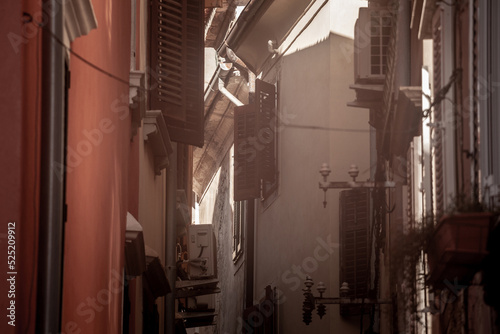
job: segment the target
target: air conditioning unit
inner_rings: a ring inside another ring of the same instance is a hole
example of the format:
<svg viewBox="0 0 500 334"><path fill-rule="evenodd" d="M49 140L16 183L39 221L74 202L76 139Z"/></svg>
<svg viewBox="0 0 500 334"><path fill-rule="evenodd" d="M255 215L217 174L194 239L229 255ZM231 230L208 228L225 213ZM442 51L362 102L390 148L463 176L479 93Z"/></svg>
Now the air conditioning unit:
<svg viewBox="0 0 500 334"><path fill-rule="evenodd" d="M392 18L390 13L387 9L381 8L360 8L358 18L355 25L354 54L354 61L355 81L362 79L381 79L385 76L387 61L388 49L390 38L392 22Z"/></svg>
<svg viewBox="0 0 500 334"><path fill-rule="evenodd" d="M198 225L189 225L189 232L188 248L189 258L189 274L191 279L196 279L213 278L217 277L216 246L216 242L212 224L200 224Z"/></svg>

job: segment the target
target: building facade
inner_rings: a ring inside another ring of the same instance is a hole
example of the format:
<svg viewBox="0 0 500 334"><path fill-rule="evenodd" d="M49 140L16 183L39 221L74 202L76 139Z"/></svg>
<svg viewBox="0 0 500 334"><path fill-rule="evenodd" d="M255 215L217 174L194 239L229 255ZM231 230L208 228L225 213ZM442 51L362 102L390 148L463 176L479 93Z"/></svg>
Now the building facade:
<svg viewBox="0 0 500 334"><path fill-rule="evenodd" d="M11 307L9 320L0 325L4 333L98 333L186 332L182 315L176 315L177 246L187 234L186 226L191 222L192 192L192 146L203 145L203 26L205 3L201 1L138 1L118 2L109 1L30 1L2 4L2 11L12 18L1 23L6 59L1 72L15 81L4 85L2 113L6 119L2 148L3 158L13 163L2 167L2 184L8 185L2 192L1 217L9 222L2 231L1 248L14 250L11 271L2 273L2 286L13 291L10 297L1 299L2 308Z"/></svg>
<svg viewBox="0 0 500 334"><path fill-rule="evenodd" d="M349 179L348 171L351 164L356 163L360 171L359 179L370 180L370 130L368 116L345 104L355 96L345 83L353 77L353 35L353 26L359 5L349 3L343 12L336 11L338 3L298 1L289 7L283 0L269 5L256 0L245 7L218 53L220 62L218 76L222 82L216 97L206 94L207 123L205 145L202 150L195 150L194 190L200 193L200 223L212 221L218 231L218 256L221 293L217 296L219 317L213 331L221 333L239 332L250 333L260 329L266 332L302 333L306 331L359 331L360 314L341 318L338 306L330 306L324 319L315 318L309 326L302 322L303 283L310 274L316 282L325 281L329 295L337 296L340 285L340 255L339 190L331 190L325 195L318 187L319 169L325 161L333 167L331 178L343 181ZM365 327L369 326L368 312L361 321ZM227 291L223 288L244 292L244 297ZM236 311L237 317L226 317ZM203 161L211 163L209 168Z"/></svg>
<svg viewBox="0 0 500 334"><path fill-rule="evenodd" d="M359 52L355 85L358 106L370 109L370 119L376 127L377 167L384 171L384 177L396 181L396 188L385 194L386 201L394 207L385 220L386 228L383 260L389 265L380 275L390 279L381 281L381 288L398 300L391 315L393 325L386 328L387 332L428 333L469 332L492 333L497 331L495 310L496 304L491 301L497 290L490 288L491 266L497 253L492 246L495 241L497 201L494 183L496 152L490 150L498 140L487 135L496 122L491 116L495 111L496 94L492 87L496 71L492 56L497 48L495 38L496 26L489 23L490 15L499 9L489 1L457 1L448 3L428 1L369 1L368 12L371 17L378 15L387 18L386 50L362 47L373 46L374 29L367 29L361 11L358 21L357 47ZM373 72L375 60L386 58L386 67L381 76ZM363 34L371 38L370 43L364 43ZM373 21L367 27L373 28ZM368 52L368 58L361 55Z"/></svg>

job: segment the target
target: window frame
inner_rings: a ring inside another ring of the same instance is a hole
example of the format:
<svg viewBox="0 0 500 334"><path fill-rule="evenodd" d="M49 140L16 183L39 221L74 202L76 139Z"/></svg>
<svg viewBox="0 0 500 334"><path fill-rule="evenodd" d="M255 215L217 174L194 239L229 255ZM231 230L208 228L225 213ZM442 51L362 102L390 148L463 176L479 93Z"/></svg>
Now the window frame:
<svg viewBox="0 0 500 334"><path fill-rule="evenodd" d="M232 258L235 265L241 257L243 253L244 248L243 241L244 229L246 220L247 206L247 201L233 201L233 210L232 233L233 237L232 250Z"/></svg>

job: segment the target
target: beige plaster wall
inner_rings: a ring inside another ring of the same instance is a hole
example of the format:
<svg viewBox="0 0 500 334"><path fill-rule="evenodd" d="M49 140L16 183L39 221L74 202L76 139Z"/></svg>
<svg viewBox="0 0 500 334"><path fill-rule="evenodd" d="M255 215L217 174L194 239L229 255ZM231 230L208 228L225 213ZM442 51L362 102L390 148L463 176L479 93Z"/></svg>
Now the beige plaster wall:
<svg viewBox="0 0 500 334"><path fill-rule="evenodd" d="M138 220L143 228L144 242L158 253L161 263L165 265L165 249L166 195L166 169L161 170L161 175L155 175L154 168L154 158L152 150L150 146L143 138L142 126L138 132L137 137L139 141L139 159L140 163L139 170L139 215ZM160 332L164 325L164 296L157 299L158 310L160 317Z"/></svg>
<svg viewBox="0 0 500 334"><path fill-rule="evenodd" d="M324 281L327 286L326 296L338 297L339 239L339 190L328 190L327 195L327 208L323 208L323 192L317 187L320 176L318 172L322 162L328 162L331 168L330 180L345 181L349 179L347 172L351 163L356 163L361 171L357 180L368 180L370 165L368 110L347 107L346 103L355 99L355 93L348 87L354 80L352 54L344 52L346 46L352 45L353 40L330 32L333 8L328 6L317 15L315 20L296 41L297 45L291 49L263 80L270 81L279 80L279 113L284 123L279 132L279 163L280 183L277 197L272 201L259 203L256 230L255 299L258 300L266 285L270 284L280 289L279 312L280 333L327 333L359 333L359 317L349 320L341 319L337 306L327 306L327 314L322 320L314 313L312 323L307 327L302 321L303 282L306 274L312 276L315 282ZM299 128L295 126L310 126L319 128ZM313 45L310 39L319 36ZM360 131L345 131L353 128Z"/></svg>

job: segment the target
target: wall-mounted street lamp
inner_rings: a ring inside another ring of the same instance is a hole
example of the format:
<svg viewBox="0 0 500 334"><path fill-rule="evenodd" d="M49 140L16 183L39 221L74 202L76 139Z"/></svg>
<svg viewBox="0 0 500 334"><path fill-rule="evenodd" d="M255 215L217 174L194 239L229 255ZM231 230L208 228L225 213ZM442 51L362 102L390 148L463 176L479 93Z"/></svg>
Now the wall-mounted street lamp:
<svg viewBox="0 0 500 334"><path fill-rule="evenodd" d="M314 283L311 277L307 276L304 284L306 287L302 290L304 291L303 314L303 321L307 326L312 320L312 312L317 308L317 313L320 319L326 314L326 304L359 305L388 304L393 304L392 300L385 300L365 298L351 298L347 297L349 292L349 287L347 282L343 282L340 289L340 297L323 297L323 293L327 290L323 282L319 282L316 288L319 294L319 297L313 296L311 288L314 284Z"/></svg>
<svg viewBox="0 0 500 334"><path fill-rule="evenodd" d="M349 169L348 173L353 180L351 181L337 182L339 181L327 181L328 177L331 172L331 170L327 163L323 163L319 171L323 178L323 180L319 182L319 188L324 191L324 199L323 204L325 208L327 203L326 198L326 193L328 189L341 189L364 188L395 188L395 182L393 181L376 182L370 181L360 182L355 180L359 174L359 170L356 164L352 164Z"/></svg>

